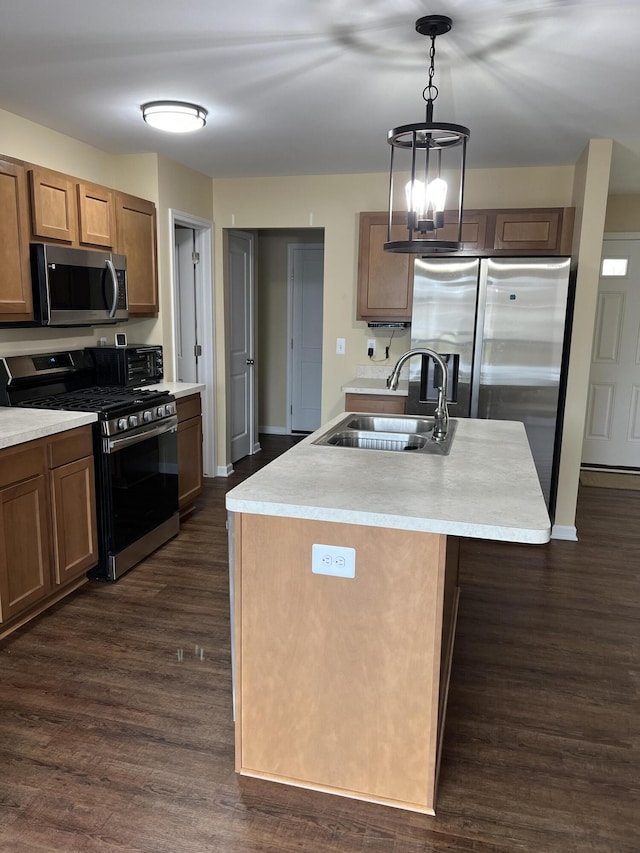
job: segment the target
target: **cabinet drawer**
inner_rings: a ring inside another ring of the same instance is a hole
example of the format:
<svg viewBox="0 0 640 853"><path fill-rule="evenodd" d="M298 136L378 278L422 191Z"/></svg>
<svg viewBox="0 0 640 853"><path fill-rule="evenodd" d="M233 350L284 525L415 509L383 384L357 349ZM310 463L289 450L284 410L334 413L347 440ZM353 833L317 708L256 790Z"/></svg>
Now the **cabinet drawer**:
<svg viewBox="0 0 640 853"><path fill-rule="evenodd" d="M0 452L0 488L43 474L46 467L45 462L44 445L33 441L15 448L9 448Z"/></svg>
<svg viewBox="0 0 640 853"><path fill-rule="evenodd" d="M50 468L55 468L73 461L93 454L92 427L88 425L60 434L48 443L48 460Z"/></svg>
<svg viewBox="0 0 640 853"><path fill-rule="evenodd" d="M201 398L199 393L184 398L178 399L176 402L178 422L181 422L200 415L201 413Z"/></svg>

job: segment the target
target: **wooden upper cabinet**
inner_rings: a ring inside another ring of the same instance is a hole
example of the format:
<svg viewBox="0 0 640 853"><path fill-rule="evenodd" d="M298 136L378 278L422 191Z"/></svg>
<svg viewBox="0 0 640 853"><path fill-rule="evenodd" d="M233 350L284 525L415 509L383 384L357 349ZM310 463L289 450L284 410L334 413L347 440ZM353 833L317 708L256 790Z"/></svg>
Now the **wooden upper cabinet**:
<svg viewBox="0 0 640 853"><path fill-rule="evenodd" d="M574 218L574 208L538 208L521 210L498 210L494 211L495 227L493 245L493 253L571 255Z"/></svg>
<svg viewBox="0 0 640 853"><path fill-rule="evenodd" d="M414 256L406 254L385 252L383 246L387 239L387 214L378 212L362 212L359 218L359 250L357 306L357 319L373 321L409 321L411 316ZM404 225L393 225L391 238L399 240L405 239L406 231Z"/></svg>
<svg viewBox="0 0 640 853"><path fill-rule="evenodd" d="M487 211L464 209L462 219L462 241L464 246L461 251L467 254L475 254L485 250L487 243L487 237L490 219ZM438 239L446 241L457 241L458 237L457 216L457 211L445 211L445 226L438 230Z"/></svg>
<svg viewBox="0 0 640 853"><path fill-rule="evenodd" d="M0 323L29 321L33 319L32 291L29 254L29 222L27 181L24 166L0 159Z"/></svg>
<svg viewBox="0 0 640 853"><path fill-rule="evenodd" d="M159 308L158 293L156 234L156 208L152 202L116 192L116 252L126 256L130 316L157 316Z"/></svg>
<svg viewBox="0 0 640 853"><path fill-rule="evenodd" d="M29 170L31 197L31 226L33 237L60 241L71 244L78 243L77 210L75 184L72 179L60 173L37 167Z"/></svg>
<svg viewBox="0 0 640 853"><path fill-rule="evenodd" d="M111 249L115 244L115 217L114 194L111 190L101 186L83 182L77 182L77 194L79 221L79 242Z"/></svg>

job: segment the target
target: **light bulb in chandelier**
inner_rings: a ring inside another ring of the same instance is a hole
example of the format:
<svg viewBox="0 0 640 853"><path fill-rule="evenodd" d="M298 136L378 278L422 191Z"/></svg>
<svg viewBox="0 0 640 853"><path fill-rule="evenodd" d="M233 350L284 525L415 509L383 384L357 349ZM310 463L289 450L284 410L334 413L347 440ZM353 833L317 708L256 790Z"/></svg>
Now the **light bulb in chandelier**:
<svg viewBox="0 0 640 853"><path fill-rule="evenodd" d="M446 205L447 191L447 185L443 178L435 178L426 184L420 180L408 181L405 187L407 209L414 230L424 234L442 227L444 223L444 213Z"/></svg>

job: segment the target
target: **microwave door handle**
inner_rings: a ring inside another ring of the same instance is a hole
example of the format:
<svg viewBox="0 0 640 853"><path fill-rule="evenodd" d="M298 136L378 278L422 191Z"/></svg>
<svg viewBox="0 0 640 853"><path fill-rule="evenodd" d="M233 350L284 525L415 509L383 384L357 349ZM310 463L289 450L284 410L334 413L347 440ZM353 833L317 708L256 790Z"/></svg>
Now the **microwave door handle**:
<svg viewBox="0 0 640 853"><path fill-rule="evenodd" d="M109 258L105 262L107 268L110 274L113 287L113 298L111 307L108 312L108 318L114 318L116 313L118 296L118 284L116 272L113 262Z"/></svg>

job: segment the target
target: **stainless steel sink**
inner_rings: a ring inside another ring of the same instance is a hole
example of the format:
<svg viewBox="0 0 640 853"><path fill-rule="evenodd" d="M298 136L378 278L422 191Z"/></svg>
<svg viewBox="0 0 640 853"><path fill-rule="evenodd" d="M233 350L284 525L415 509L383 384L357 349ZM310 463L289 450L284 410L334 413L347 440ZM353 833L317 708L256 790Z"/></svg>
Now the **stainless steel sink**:
<svg viewBox="0 0 640 853"><path fill-rule="evenodd" d="M353 415L346 425L351 429L380 432L429 434L433 429L434 423L433 419L415 416L387 416L365 415Z"/></svg>
<svg viewBox="0 0 640 853"><path fill-rule="evenodd" d="M432 419L420 417L349 415L313 442L316 445L388 451L401 451L448 455L455 431L456 421L450 421L447 435L443 441L436 441L432 435L434 423Z"/></svg>

